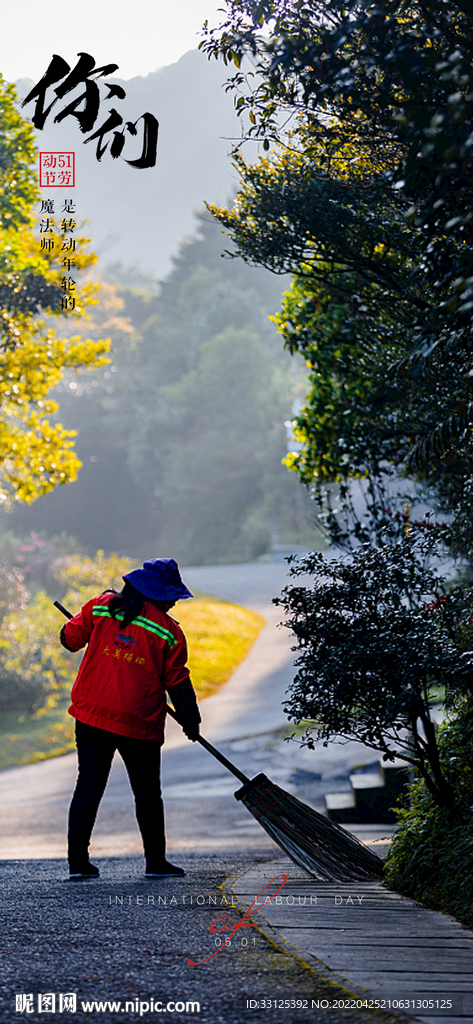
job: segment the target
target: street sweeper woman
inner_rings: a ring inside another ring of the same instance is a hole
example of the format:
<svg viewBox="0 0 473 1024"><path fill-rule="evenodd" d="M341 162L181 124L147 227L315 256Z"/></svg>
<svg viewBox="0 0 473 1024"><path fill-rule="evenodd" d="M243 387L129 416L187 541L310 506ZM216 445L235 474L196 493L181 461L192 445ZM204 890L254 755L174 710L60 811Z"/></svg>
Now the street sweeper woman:
<svg viewBox="0 0 473 1024"><path fill-rule="evenodd" d="M78 755L78 777L69 812L68 855L70 878L94 878L100 871L89 861L88 848L100 801L104 792L115 751L119 751L125 764L135 799L136 814L143 841L147 877L183 875L184 871L166 861L164 819L160 782L160 749L164 739L167 690L174 705L182 728L189 739L196 740L199 735L200 716L188 669L186 640L180 626L168 613L176 601L193 597L182 581L177 564L173 559L155 558L143 563L143 567L125 574L122 592L108 591L90 600L61 629L61 642L67 650L75 652L88 645L72 690L69 712L76 720L76 740Z"/></svg>

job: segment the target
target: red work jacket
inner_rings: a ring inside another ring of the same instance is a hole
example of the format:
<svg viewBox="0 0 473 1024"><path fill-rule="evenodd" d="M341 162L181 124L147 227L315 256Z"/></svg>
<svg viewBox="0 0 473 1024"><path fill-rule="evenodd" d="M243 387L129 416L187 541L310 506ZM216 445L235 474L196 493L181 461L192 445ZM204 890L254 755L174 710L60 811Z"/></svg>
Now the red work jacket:
<svg viewBox="0 0 473 1024"><path fill-rule="evenodd" d="M64 636L69 649L77 651L89 643L71 693L72 702L69 713L79 721L120 735L163 743L166 699L164 691L189 678L186 641L179 624L150 601L145 599L141 612L126 629L120 629L120 621L111 617L107 606L113 594L102 594L86 603L78 613L65 625Z"/></svg>

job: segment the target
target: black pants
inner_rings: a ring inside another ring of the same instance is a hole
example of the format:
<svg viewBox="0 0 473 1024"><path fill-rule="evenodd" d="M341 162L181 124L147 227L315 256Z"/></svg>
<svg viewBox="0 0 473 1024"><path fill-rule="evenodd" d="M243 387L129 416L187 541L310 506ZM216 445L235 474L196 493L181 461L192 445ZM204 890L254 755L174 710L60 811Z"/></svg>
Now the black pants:
<svg viewBox="0 0 473 1024"><path fill-rule="evenodd" d="M142 837L147 864L158 863L164 859L165 845L164 814L160 783L160 746L158 742L129 738L76 721L76 738L79 767L79 773L69 812L68 845L68 862L77 867L87 862L89 844L99 805L105 789L115 751L118 750L125 764L135 799L136 816Z"/></svg>

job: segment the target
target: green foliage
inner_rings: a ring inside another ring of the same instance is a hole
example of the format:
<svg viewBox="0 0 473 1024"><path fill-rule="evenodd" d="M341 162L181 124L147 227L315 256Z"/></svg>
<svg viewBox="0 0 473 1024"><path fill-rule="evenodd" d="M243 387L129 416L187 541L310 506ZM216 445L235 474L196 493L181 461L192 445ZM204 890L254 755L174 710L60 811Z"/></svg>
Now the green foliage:
<svg viewBox="0 0 473 1024"><path fill-rule="evenodd" d="M365 165L358 166L353 154L334 153L327 170L321 165L323 154L291 149L270 158L260 158L257 164L248 165L239 153L235 158L235 167L240 175L240 189L232 211L210 206L211 210L229 231L237 245L237 253L248 262L263 266L277 273L297 273L315 280L330 282L335 272L343 268L357 272L360 288L375 285L382 288L388 303L396 297L401 310L414 306L425 311L427 304L417 293L416 284L410 280L411 261L417 262L420 248L420 233L407 228L397 195L387 193L380 175L367 176Z"/></svg>
<svg viewBox="0 0 473 1024"><path fill-rule="evenodd" d="M290 453L286 459L287 468L295 469L303 482L320 488L327 482L345 481L350 477L378 477L387 464L400 465L408 449L410 428L403 422L404 433L393 424L393 409L406 404L406 389L387 375L385 367L403 352L392 323L385 315L383 327L383 357L381 362L379 328L368 315L367 307L361 311L356 300L356 280L353 274L345 273L329 288L323 284L316 286L309 276L295 278L289 292L284 295L282 310L275 318L287 348L302 355L309 369L308 381L310 386L303 408L294 420L295 436L303 446L301 451Z"/></svg>
<svg viewBox="0 0 473 1024"><path fill-rule="evenodd" d="M271 0L256 6L250 0L234 0L227 9L227 18L215 30L208 30L201 46L210 55L236 65L237 70L229 85L235 90L237 112L250 111L249 136L279 138L280 113L285 111L284 125L291 117L308 153L320 157L317 149L321 139L326 145L322 166L330 166L332 153L345 147L353 152L360 146L372 173L382 170L389 202L398 196L407 204L410 225L423 225L433 248L426 247L427 262L424 271L434 281L444 274L452 286L456 263L471 232L469 172L471 168L470 138L473 102L471 68L472 11L468 5L441 0L428 6L411 0L405 3L368 5L357 0L336 6L328 0ZM251 54L258 74L247 75L240 67L244 54ZM271 32L260 30L270 24ZM439 255L445 265L439 268ZM464 252L466 267L470 259Z"/></svg>
<svg viewBox="0 0 473 1024"><path fill-rule="evenodd" d="M312 554L292 562L290 573L294 576L311 574L314 586L288 586L274 603L282 605L289 617L286 622L296 640L298 670L285 703L286 713L296 722L310 720L304 743L313 748L313 736L326 742L335 738L355 739L381 752L388 760L400 756L417 768L437 804L449 806L454 798L451 783L441 768L431 709L439 688L445 689L448 703L463 693L473 694L473 675L471 659L471 624L472 594L454 590L448 596L427 561L438 549L436 534L426 523L422 529L401 530L396 538L385 528L384 543L361 546L349 561L326 561L322 555Z"/></svg>
<svg viewBox="0 0 473 1024"><path fill-rule="evenodd" d="M466 701L460 706L457 717L441 726L438 742L441 767L456 794L453 806L447 808L436 805L423 780L419 777L410 789L410 807L398 811L399 825L395 831L386 866L386 875L388 886L438 909L452 913L467 926L473 927L473 874L472 869L473 847L472 829L473 823L473 713L471 701Z"/></svg>
<svg viewBox="0 0 473 1024"><path fill-rule="evenodd" d="M289 469L295 469L303 482L310 485L332 541L350 547L350 535L367 540L374 532L361 528L352 500L351 478L360 478L372 521L393 501L393 490L388 481L406 473L406 462L417 438L423 438L428 448L432 439L435 451L416 475L416 487L424 492L427 503L456 513L450 536L451 547L469 559L472 536L471 503L471 442L465 437L460 453L447 430L450 420L456 420L465 388L467 361L457 353L443 356L438 349L420 373L420 364L392 374L392 366L407 358L406 325L394 309L376 307L366 290L361 303L357 275L347 272L333 279L330 287L323 283L316 284L309 275L296 277L275 319L289 351L301 354L308 365L310 389L303 406L293 422L294 434L302 449L290 452L285 461ZM412 502L412 486L404 485L407 500ZM437 451L436 435L440 432L443 440ZM443 427L435 427L443 416ZM332 514L336 507L344 513ZM332 484L338 483L336 496Z"/></svg>
<svg viewBox="0 0 473 1024"><path fill-rule="evenodd" d="M304 455L294 463L298 469L303 465L302 480L318 479L317 466L311 463L319 440L310 433L319 421L320 409L325 408L324 420L338 431L340 417L350 417L341 432L343 440L347 432L357 449L353 476L360 460L373 471L384 459L399 465L410 458L411 471L421 464L426 478L451 476L452 458L439 463L439 456L447 456L468 426L470 385L467 354L460 348L437 346L425 368L409 359L419 325L424 329L439 305L442 293L438 281L432 289L420 269L425 265L425 231L406 224L398 193L387 194L384 178L359 177L365 168L347 169L347 159L333 158L327 171L310 155L290 152L250 167L239 157L241 184L238 199L232 211L209 207L231 234L238 254L253 265L261 265L277 273L291 271L296 275L291 294L285 296L279 326L290 352L300 352L318 370L308 404L310 424L299 439L309 444L308 461ZM326 446L322 443L318 462L324 459L322 476L329 476ZM472 470L464 444L461 475ZM338 453L350 464L350 450ZM333 403L325 391L334 389ZM349 406L356 413L353 426Z"/></svg>
<svg viewBox="0 0 473 1024"><path fill-rule="evenodd" d="M456 547L465 554L471 547L471 499L473 472L471 453L471 284L473 280L473 215L471 207L471 142L473 127L471 52L473 13L468 6L444 1L428 6L415 2L369 5L353 0L342 6L323 0L276 0L256 6L247 0L234 0L220 26L206 33L203 50L237 68L228 86L234 89L238 113L250 118L247 136L276 141L279 150L250 167L238 156L241 184L233 210L213 210L230 233L237 254L254 264L297 274L304 297L299 318L287 328L287 299L280 326L289 348L316 354L312 393L297 426L304 451L289 463L320 489L321 479L346 479L351 473L374 477L384 459L435 486L445 506L457 510ZM258 74L245 74L242 57L250 52ZM337 366L335 340L340 340L341 355ZM307 306L323 308L318 319ZM320 424L320 407L328 409Z"/></svg>
<svg viewBox="0 0 473 1024"><path fill-rule="evenodd" d="M0 75L0 118L2 126L0 141L0 223L2 227L9 227L15 230L26 226L31 227L32 221L31 207L38 197L37 181L33 168L36 154L33 128L17 113L15 88L11 85L7 85Z"/></svg>
<svg viewBox="0 0 473 1024"><path fill-rule="evenodd" d="M9 646L7 636L12 616L24 616L32 595L25 582L27 575L33 568L25 559L25 554L32 562L37 561L39 552L43 553L46 542L34 536L23 543L11 534L3 537L0 554L0 621L2 625L2 639L0 643L0 708L3 714L14 709L31 713L35 708L39 707L45 692L43 678L39 670L30 671L28 667L24 675L20 665L8 657ZM41 569L44 564L40 555Z"/></svg>

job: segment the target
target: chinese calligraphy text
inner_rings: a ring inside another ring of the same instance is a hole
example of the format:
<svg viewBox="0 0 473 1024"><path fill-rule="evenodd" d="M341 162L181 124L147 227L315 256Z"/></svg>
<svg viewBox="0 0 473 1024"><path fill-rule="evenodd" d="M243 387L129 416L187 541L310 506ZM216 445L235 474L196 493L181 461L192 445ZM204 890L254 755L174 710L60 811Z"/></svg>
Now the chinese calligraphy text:
<svg viewBox="0 0 473 1024"><path fill-rule="evenodd" d="M101 94L97 80L113 74L119 67L115 63L96 68L94 57L80 51L78 61L73 70L63 58L55 54L42 78L30 91L23 102L22 107L34 100L36 106L31 120L37 129L42 130L50 113L58 101L70 93L74 93L69 103L56 113L53 123L59 123L69 116L76 118L80 131L84 134L91 132L83 143L96 142L96 155L99 162L108 148L112 160L121 157L131 166L140 169L155 167L156 161L159 123L152 113L146 112L133 121L126 121L113 106L108 109L106 118L96 127L100 112ZM107 90L106 101L113 99L124 100L127 94L121 85L111 82L101 82L102 86ZM141 132L141 154L132 160L122 155L127 143L139 136L138 124Z"/></svg>
<svg viewBox="0 0 473 1024"><path fill-rule="evenodd" d="M74 310L76 306L76 282L70 275L71 269L77 265L74 256L76 248L76 240L73 236L77 223L75 216L76 208L72 199L64 199L61 204L59 225L60 237L56 234L54 214L56 199L46 198L41 201L39 230L40 238L40 251L46 255L53 254L53 250L59 246L59 258L64 269L60 285L62 293L60 311ZM63 156L72 156L75 154L59 154ZM54 154L39 154L50 156Z"/></svg>

